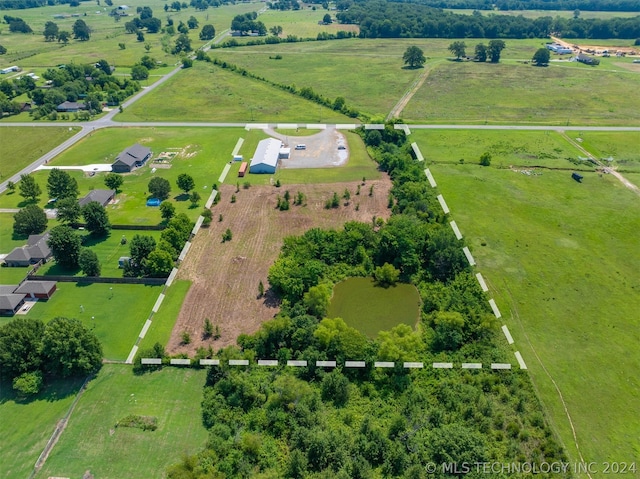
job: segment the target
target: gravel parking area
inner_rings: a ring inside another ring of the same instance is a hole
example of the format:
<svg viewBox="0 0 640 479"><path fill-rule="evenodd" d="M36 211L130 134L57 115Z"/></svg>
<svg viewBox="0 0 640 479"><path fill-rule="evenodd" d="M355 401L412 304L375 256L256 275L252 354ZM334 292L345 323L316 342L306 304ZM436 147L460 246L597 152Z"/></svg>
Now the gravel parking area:
<svg viewBox="0 0 640 479"><path fill-rule="evenodd" d="M348 144L344 135L333 127L328 126L326 129L314 135L308 136L295 136L283 135L272 129L264 130L267 134L284 142L286 147L291 148L290 158L280 160L280 168L286 169L291 168L323 168L343 166L348 162L349 156ZM295 147L300 144L306 145L306 149L302 150L296 150Z"/></svg>

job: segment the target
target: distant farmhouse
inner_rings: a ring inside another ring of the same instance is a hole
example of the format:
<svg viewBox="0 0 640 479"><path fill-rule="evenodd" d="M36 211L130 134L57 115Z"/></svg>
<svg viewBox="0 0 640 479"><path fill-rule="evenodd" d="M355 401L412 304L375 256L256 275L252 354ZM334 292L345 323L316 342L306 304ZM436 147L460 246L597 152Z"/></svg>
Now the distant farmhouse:
<svg viewBox="0 0 640 479"><path fill-rule="evenodd" d="M136 168L143 166L146 161L150 158L152 154L151 149L136 143L136 144L128 148L120 153L112 165L112 172L125 173L133 171Z"/></svg>
<svg viewBox="0 0 640 479"><path fill-rule="evenodd" d="M106 206L115 196L116 190L94 189L89 192L86 196L78 200L79 206L82 207L89 203L94 201L97 202L103 206Z"/></svg>
<svg viewBox="0 0 640 479"><path fill-rule="evenodd" d="M256 149L253 157L250 163L249 172L251 173L266 174L271 174L275 173L279 159L289 157L289 149L283 147L283 143L279 140L273 138L269 138L260 141Z"/></svg>
<svg viewBox="0 0 640 479"><path fill-rule="evenodd" d="M576 57L576 61L589 65L599 65L600 61L597 58L586 55L582 53L579 53Z"/></svg>
<svg viewBox="0 0 640 479"><path fill-rule="evenodd" d="M82 103L66 101L57 106L56 109L57 112L77 112L81 110L86 110L86 105Z"/></svg>
<svg viewBox="0 0 640 479"><path fill-rule="evenodd" d="M52 257L52 253L47 243L50 234L47 232L43 235L29 235L26 246L14 248L4 259L5 264L10 267L26 267L41 261L46 262Z"/></svg>

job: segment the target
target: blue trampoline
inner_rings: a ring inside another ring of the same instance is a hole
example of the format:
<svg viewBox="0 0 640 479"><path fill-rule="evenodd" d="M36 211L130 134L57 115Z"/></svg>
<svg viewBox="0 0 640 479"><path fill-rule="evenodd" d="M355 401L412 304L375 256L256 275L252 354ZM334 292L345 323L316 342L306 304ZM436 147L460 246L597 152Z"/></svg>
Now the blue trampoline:
<svg viewBox="0 0 640 479"><path fill-rule="evenodd" d="M161 202L161 200L157 198L151 198L147 200L146 205L149 206L159 206Z"/></svg>

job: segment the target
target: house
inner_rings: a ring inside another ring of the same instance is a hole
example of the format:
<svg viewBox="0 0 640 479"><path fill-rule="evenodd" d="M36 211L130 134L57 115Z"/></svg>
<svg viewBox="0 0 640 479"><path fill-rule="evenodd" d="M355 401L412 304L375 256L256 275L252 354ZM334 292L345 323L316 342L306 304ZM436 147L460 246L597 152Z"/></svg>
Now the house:
<svg viewBox="0 0 640 479"><path fill-rule="evenodd" d="M599 60L593 57L580 53L576 56L576 61L589 65L597 65L599 64Z"/></svg>
<svg viewBox="0 0 640 479"><path fill-rule="evenodd" d="M4 259L5 265L12 267L26 267L41 261L46 262L51 258L52 253L47 243L50 234L47 232L43 235L30 235L25 246L14 248Z"/></svg>
<svg viewBox="0 0 640 479"><path fill-rule="evenodd" d="M20 72L21 70L21 68L17 66L13 66L0 70L0 74L8 74L14 72Z"/></svg>
<svg viewBox="0 0 640 479"><path fill-rule="evenodd" d="M281 141L274 138L269 138L260 141L252 158L249 169L250 173L267 174L273 174L276 170L282 145Z"/></svg>
<svg viewBox="0 0 640 479"><path fill-rule="evenodd" d="M81 198L78 202L80 207L82 207L89 203L94 201L100 203L103 207L107 205L114 198L116 191L114 190L99 189L95 189L90 191L85 197Z"/></svg>
<svg viewBox="0 0 640 479"><path fill-rule="evenodd" d="M0 285L0 315L7 316L12 316L18 311L23 304L25 299L25 294L14 293L16 286L14 285Z"/></svg>
<svg viewBox="0 0 640 479"><path fill-rule="evenodd" d="M117 156L115 161L112 164L112 172L123 173L130 172L135 168L143 166L146 161L150 158L152 153L150 148L141 145L136 143L136 144L126 149Z"/></svg>
<svg viewBox="0 0 640 479"><path fill-rule="evenodd" d="M48 300L56 290L57 281L33 281L27 280L15 289L14 293L28 295L32 299L44 299Z"/></svg>
<svg viewBox="0 0 640 479"><path fill-rule="evenodd" d="M57 106L56 109L57 112L77 112L81 110L86 110L86 105L81 103L68 101L65 101Z"/></svg>

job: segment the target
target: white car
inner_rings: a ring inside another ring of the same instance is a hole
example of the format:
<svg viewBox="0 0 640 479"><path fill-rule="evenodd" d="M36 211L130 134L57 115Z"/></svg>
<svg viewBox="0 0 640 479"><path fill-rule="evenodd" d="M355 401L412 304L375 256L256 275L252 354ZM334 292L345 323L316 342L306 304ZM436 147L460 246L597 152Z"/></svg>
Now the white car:
<svg viewBox="0 0 640 479"><path fill-rule="evenodd" d="M306 145L304 144L297 144L295 147L296 150L306 150Z"/></svg>
<svg viewBox="0 0 640 479"><path fill-rule="evenodd" d="M636 59L632 61L634 62L632 63L640 63L640 59Z"/></svg>

